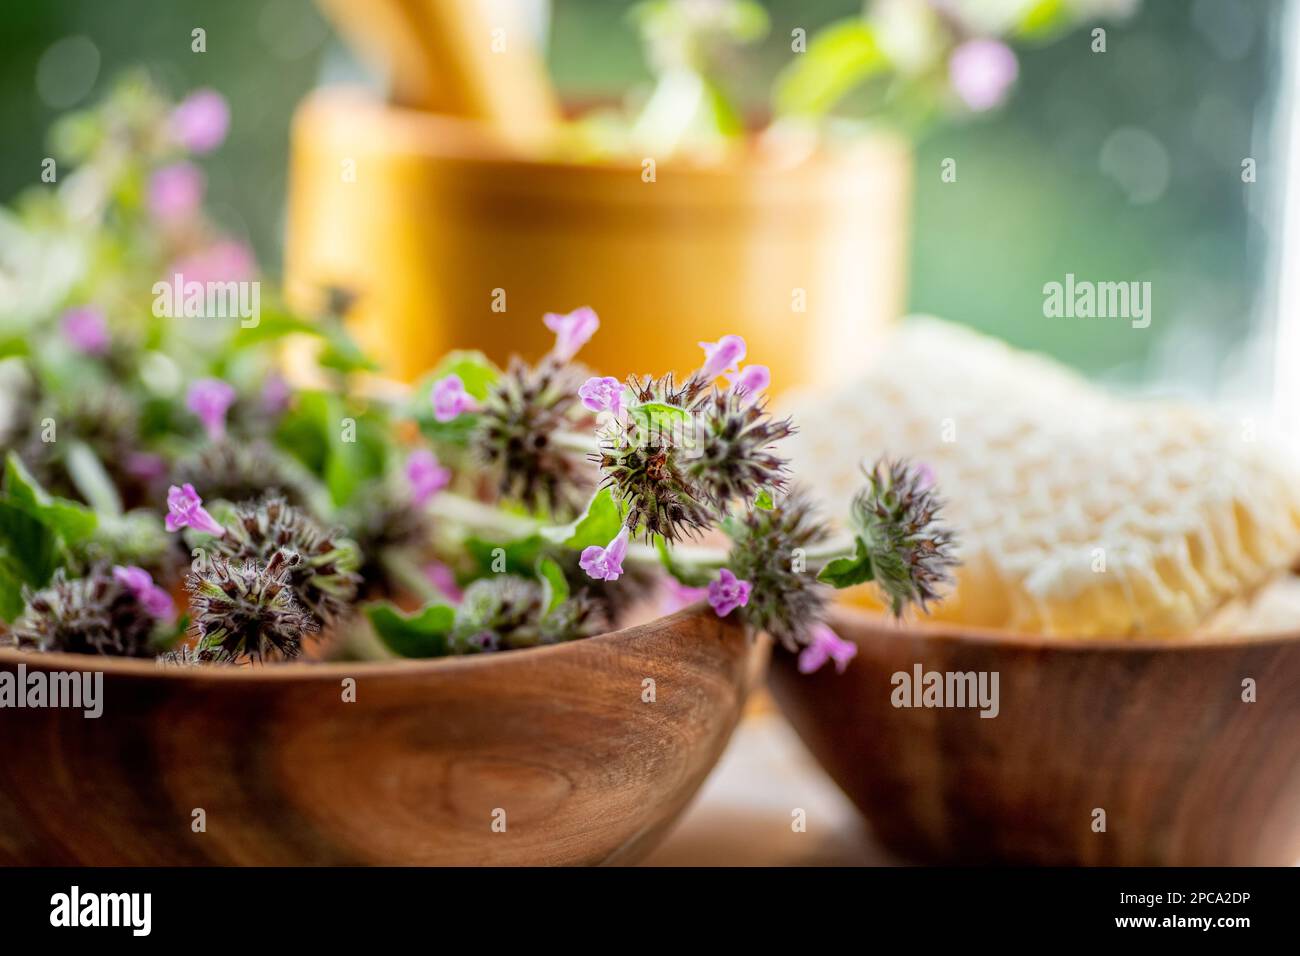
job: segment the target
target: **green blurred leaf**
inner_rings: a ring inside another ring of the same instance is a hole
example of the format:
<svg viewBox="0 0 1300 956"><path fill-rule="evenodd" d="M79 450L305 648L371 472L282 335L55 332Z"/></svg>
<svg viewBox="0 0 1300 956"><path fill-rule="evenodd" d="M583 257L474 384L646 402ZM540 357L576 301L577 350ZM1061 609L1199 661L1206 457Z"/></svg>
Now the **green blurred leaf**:
<svg viewBox="0 0 1300 956"><path fill-rule="evenodd" d="M473 535L465 539L463 546L478 565L483 575L506 573L529 577L536 573L536 564L549 542L537 533L508 542L490 541Z"/></svg>
<svg viewBox="0 0 1300 956"><path fill-rule="evenodd" d="M860 18L854 17L827 26L811 39L806 52L796 56L777 78L774 95L774 106L778 116L821 116L826 114L849 92L873 76L886 70L890 64L871 27Z"/></svg>
<svg viewBox="0 0 1300 956"><path fill-rule="evenodd" d="M427 658L445 656L448 648L448 636L454 624L455 612L449 605L437 603L427 605L409 615L387 602L378 602L366 606L364 610L376 634L386 647L399 656L409 658Z"/></svg>
<svg viewBox="0 0 1300 956"><path fill-rule="evenodd" d="M80 494L96 511L105 516L116 517L122 515L122 502L114 482L93 450L84 442L72 440L67 455L67 467L70 478Z"/></svg>
<svg viewBox="0 0 1300 956"><path fill-rule="evenodd" d="M818 581L840 589L866 582L874 579L873 567L865 544L861 538L856 538L854 555L833 559L824 566L818 576Z"/></svg>
<svg viewBox="0 0 1300 956"><path fill-rule="evenodd" d="M756 497L754 503L754 507L761 510L770 511L775 509L775 503L772 495L769 489L762 489Z"/></svg>
<svg viewBox="0 0 1300 956"><path fill-rule="evenodd" d="M12 504L48 526L67 543L74 543L86 540L94 533L97 523L95 513L81 504L52 496L45 492L30 474L14 452L10 452L6 458L4 492L4 500Z"/></svg>
<svg viewBox="0 0 1300 956"><path fill-rule="evenodd" d="M623 524L623 520L611 490L606 487L597 491L580 517L565 527L545 529L542 533L546 538L572 550L580 550L593 545L605 546L618 534Z"/></svg>
<svg viewBox="0 0 1300 956"><path fill-rule="evenodd" d="M548 557L543 556L536 564L536 573L543 586L543 602L545 609L545 613L549 613L569 598L570 594L570 587L562 569L556 561Z"/></svg>
<svg viewBox="0 0 1300 956"><path fill-rule="evenodd" d="M677 562L668 546L662 537L656 537L655 546L661 562L667 572L679 582L689 587L706 587L712 579L713 575L712 570L700 568L692 568Z"/></svg>

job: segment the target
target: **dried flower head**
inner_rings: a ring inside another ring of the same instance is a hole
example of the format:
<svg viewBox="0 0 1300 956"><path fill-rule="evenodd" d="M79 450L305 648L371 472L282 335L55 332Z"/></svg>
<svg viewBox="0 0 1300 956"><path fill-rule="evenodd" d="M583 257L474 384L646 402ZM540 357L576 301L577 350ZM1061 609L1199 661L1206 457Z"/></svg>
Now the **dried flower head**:
<svg viewBox="0 0 1300 956"><path fill-rule="evenodd" d="M239 506L226 525L227 534L213 542L212 546L219 555L236 564L252 561L266 565L279 550L295 553L302 559L290 567L287 578L301 606L311 614L318 628L324 628L349 614L362 578L357 572L360 560L356 544L337 533L330 533L303 511L290 505L282 497L270 496L259 502L247 502Z"/></svg>
<svg viewBox="0 0 1300 956"><path fill-rule="evenodd" d="M182 486L187 483L202 489L204 498L209 501L222 500L235 503L257 499L269 493L279 493L293 506L302 507L309 506L311 495L308 478L298 466L263 440L247 443L230 440L208 443L196 453L178 462L170 478L170 482Z"/></svg>
<svg viewBox="0 0 1300 956"><path fill-rule="evenodd" d="M771 510L749 508L735 524L727 565L736 578L750 583L751 587L744 610L747 621L757 629L765 631L791 651L808 642L813 626L821 619L826 601L826 587L817 583L814 572L804 566L803 555L810 547L828 539L829 531L817 516L809 498L801 489L793 489Z"/></svg>
<svg viewBox="0 0 1300 956"><path fill-rule="evenodd" d="M722 511L734 500L753 501L760 491L781 492L787 472L787 461L774 453L773 446L794 432L790 419L775 420L768 414L763 402L754 400L746 391L714 391L708 400L702 402L695 419L694 447L686 465L686 473L699 487L715 509Z"/></svg>
<svg viewBox="0 0 1300 956"><path fill-rule="evenodd" d="M395 552L409 552L422 559L428 553L435 531L434 524L427 512L414 506L408 489L389 482L376 481L354 496L354 505L339 516L348 537L355 545L361 561L356 569L361 579L357 599L395 595L403 589L392 580L384 561L385 555Z"/></svg>
<svg viewBox="0 0 1300 956"><path fill-rule="evenodd" d="M543 510L561 521L581 511L590 491L581 456L553 441L555 434L572 428L574 414L581 411L577 393L583 377L574 369L547 359L534 368L516 358L490 391L479 412L473 443L482 458L499 471L499 493L533 510Z"/></svg>
<svg viewBox="0 0 1300 956"><path fill-rule="evenodd" d="M582 592L562 602L548 612L543 604L544 592L538 582L511 575L496 575L478 580L469 585L458 608L451 638L451 653L461 654L520 648L566 641L597 634L606 628L606 620L599 605Z"/></svg>
<svg viewBox="0 0 1300 956"><path fill-rule="evenodd" d="M62 569L58 570L47 587L27 596L25 610L13 626L12 636L17 646L38 651L151 658L156 652L154 640L158 630L158 618L143 604L137 591L123 583L106 566L99 566L82 578L68 579Z"/></svg>
<svg viewBox="0 0 1300 956"><path fill-rule="evenodd" d="M190 573L185 581L199 638L195 651L200 661L215 663L235 662L244 659L259 661L292 659L300 653L303 635L316 633L317 627L312 615L299 604L289 581L291 572L302 559L294 552L278 551L265 565L252 560L235 564L219 557L211 559L204 570Z"/></svg>
<svg viewBox="0 0 1300 956"><path fill-rule="evenodd" d="M929 601L938 599L940 587L952 581L948 570L956 565L954 535L937 521L942 502L932 489L933 480L927 468L881 458L872 468L864 470L868 485L852 500L851 521L857 533L866 546L874 571L874 580L888 598L894 615L901 615L908 606L915 604L925 613Z"/></svg>

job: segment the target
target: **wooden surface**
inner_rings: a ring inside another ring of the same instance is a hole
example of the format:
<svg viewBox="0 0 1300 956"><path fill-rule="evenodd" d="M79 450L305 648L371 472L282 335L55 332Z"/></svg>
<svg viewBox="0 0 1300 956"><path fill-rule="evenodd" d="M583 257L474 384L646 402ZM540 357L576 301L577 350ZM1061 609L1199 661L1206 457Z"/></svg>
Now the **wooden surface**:
<svg viewBox="0 0 1300 956"><path fill-rule="evenodd" d="M426 662L157 671L148 663L0 650L0 669L104 668L104 716L94 720L68 710L0 710L0 862L14 864L567 864L633 861L654 843L701 784L727 742L767 650L705 608L598 638L523 652ZM342 681L356 679L356 702L342 701ZM194 809L206 811L206 833L191 830ZM655 702L642 702L644 679L655 680ZM505 833L492 830L496 809L505 810Z"/></svg>
<svg viewBox="0 0 1300 956"><path fill-rule="evenodd" d="M789 655L775 654L769 686L808 748L864 812L885 846L908 859L957 863L1005 862L1074 865L1290 865L1300 858L1300 634L1226 642L1051 641L930 626L904 628L861 614L843 612L833 623L838 633L856 642L860 651L842 677L829 666L811 676L798 675ZM1000 713L989 720L974 709L893 707L891 675L911 671L918 662L928 671L998 671ZM1242 701L1242 681L1256 681L1257 702ZM1105 832L1093 832L1095 809L1105 810Z"/></svg>

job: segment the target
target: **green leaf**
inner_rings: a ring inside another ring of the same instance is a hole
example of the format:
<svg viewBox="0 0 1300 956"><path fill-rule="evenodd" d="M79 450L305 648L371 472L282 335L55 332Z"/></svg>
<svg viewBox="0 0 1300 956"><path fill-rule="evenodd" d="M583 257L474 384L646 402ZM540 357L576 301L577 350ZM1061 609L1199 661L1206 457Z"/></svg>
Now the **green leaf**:
<svg viewBox="0 0 1300 956"><path fill-rule="evenodd" d="M473 535L465 539L463 546L480 567L482 574L506 573L529 577L534 574L537 562L548 542L540 535L534 534L507 542L490 541Z"/></svg>
<svg viewBox="0 0 1300 956"><path fill-rule="evenodd" d="M562 569L556 561L548 557L541 557L536 564L536 573L543 586L543 602L545 606L545 613L549 613L569 598L570 594L570 587Z"/></svg>
<svg viewBox="0 0 1300 956"><path fill-rule="evenodd" d="M762 489L756 497L754 503L754 507L761 510L770 511L775 509L775 503L772 494L768 489Z"/></svg>
<svg viewBox="0 0 1300 956"><path fill-rule="evenodd" d="M457 351L447 355L432 372L423 378L413 389L409 414L417 423L421 431L430 442L462 446L466 445L478 421L478 416L468 411L447 422L439 422L433 415L431 397L433 385L446 375L454 374L460 377L468 394L480 402L486 399L492 386L499 380L502 372L481 353L472 351Z"/></svg>
<svg viewBox="0 0 1300 956"><path fill-rule="evenodd" d="M98 522L94 512L81 504L49 495L27 471L15 452L10 452L6 458L4 490L4 500L47 525L67 543L78 543L88 539L94 532Z"/></svg>
<svg viewBox="0 0 1300 956"><path fill-rule="evenodd" d="M328 330L323 322L307 320L285 312L263 308L257 325L249 327L238 325L232 333L230 341L231 350L239 351L280 340L290 335L300 334L320 338L326 336Z"/></svg>
<svg viewBox="0 0 1300 956"><path fill-rule="evenodd" d="M399 656L410 658L429 658L447 655L448 636L454 624L455 612L450 606L437 603L429 604L408 616L387 601L366 605L365 613L376 633L385 646Z"/></svg>
<svg viewBox="0 0 1300 956"><path fill-rule="evenodd" d="M869 581L874 580L874 570L865 543L861 538L856 538L854 555L833 559L824 566L818 576L819 581L839 589L845 588Z"/></svg>
<svg viewBox="0 0 1300 956"><path fill-rule="evenodd" d="M1018 38L1033 42L1044 42L1057 36L1071 25L1073 18L1069 5L1065 0L1037 0L1022 15L1015 31Z"/></svg>
<svg viewBox="0 0 1300 956"><path fill-rule="evenodd" d="M872 28L860 18L854 17L827 26L813 37L806 52L796 56L778 77L775 86L774 105L778 115L821 116L830 111L843 96L873 76L888 69L889 61L879 44Z"/></svg>
<svg viewBox="0 0 1300 956"><path fill-rule="evenodd" d="M547 539L572 550L580 550L593 545L605 546L618 534L623 524L623 520L610 488L599 489L589 503L583 515L571 524L557 528L544 529L542 533Z"/></svg>
<svg viewBox="0 0 1300 956"><path fill-rule="evenodd" d="M459 376L468 394L477 400L482 401L486 399L491 388L500 378L502 372L480 351L455 351L444 357L435 370L427 379L431 388L432 383L451 374Z"/></svg>
<svg viewBox="0 0 1300 956"><path fill-rule="evenodd" d="M50 578L59 565L59 542L57 534L46 524L9 501L0 501L0 551L11 573L24 583L36 588L42 587Z"/></svg>
<svg viewBox="0 0 1300 956"><path fill-rule="evenodd" d="M73 483L84 499L89 502L95 511L110 517L119 517L122 513L122 503L114 482L93 450L84 442L72 440L67 455L67 468Z"/></svg>
<svg viewBox="0 0 1300 956"><path fill-rule="evenodd" d="M22 587L25 582L19 569L7 555L0 551L0 620L13 621L23 612L25 605L22 595Z"/></svg>
<svg viewBox="0 0 1300 956"><path fill-rule="evenodd" d="M690 421L690 414L686 409L664 402L649 402L631 406L628 410L630 419L642 430L654 434L664 431L674 431L677 427Z"/></svg>

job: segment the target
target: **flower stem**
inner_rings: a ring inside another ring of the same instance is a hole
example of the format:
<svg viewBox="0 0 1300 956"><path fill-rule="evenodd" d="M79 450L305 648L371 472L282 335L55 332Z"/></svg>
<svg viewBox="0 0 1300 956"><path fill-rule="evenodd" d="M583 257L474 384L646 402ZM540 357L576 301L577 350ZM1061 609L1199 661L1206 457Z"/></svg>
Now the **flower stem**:
<svg viewBox="0 0 1300 956"><path fill-rule="evenodd" d="M433 584L418 565L414 562L409 554L396 550L389 550L381 555L380 561L387 574L410 592L425 602L445 603L446 598Z"/></svg>

